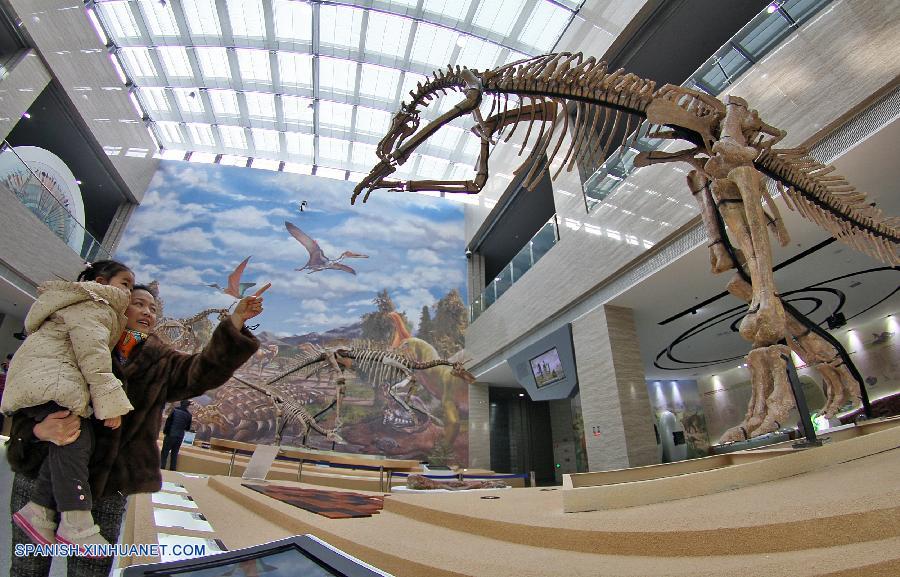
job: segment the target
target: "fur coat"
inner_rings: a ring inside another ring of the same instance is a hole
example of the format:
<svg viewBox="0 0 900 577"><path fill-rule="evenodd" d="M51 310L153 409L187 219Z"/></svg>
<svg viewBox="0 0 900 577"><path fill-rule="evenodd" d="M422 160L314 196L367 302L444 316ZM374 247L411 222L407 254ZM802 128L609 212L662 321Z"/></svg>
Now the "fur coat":
<svg viewBox="0 0 900 577"><path fill-rule="evenodd" d="M30 335L12 358L0 409L7 415L24 408L37 406L52 401L82 417L90 417L92 413L101 420L126 414L132 409L121 382L112 372L110 352L119 340L126 323L124 313L130 301L129 293L118 287L91 282L50 281L41 285L40 295L27 314L24 326Z"/></svg>
<svg viewBox="0 0 900 577"><path fill-rule="evenodd" d="M165 403L191 398L225 384L237 368L246 362L258 348L259 342L246 328L239 332L227 318L218 325L209 343L201 352L191 355L178 352L162 342L156 335L152 335L132 351L127 364L123 367L113 360L114 368L126 384L127 395L135 409L123 417L122 426L114 430L104 427L101 422L93 420L95 445L90 464L90 483L95 500L118 492L124 495L159 491L161 487L160 454L157 442ZM14 472L35 478L41 462L46 454L46 443L35 442L32 421L14 418L7 450L7 457Z"/></svg>

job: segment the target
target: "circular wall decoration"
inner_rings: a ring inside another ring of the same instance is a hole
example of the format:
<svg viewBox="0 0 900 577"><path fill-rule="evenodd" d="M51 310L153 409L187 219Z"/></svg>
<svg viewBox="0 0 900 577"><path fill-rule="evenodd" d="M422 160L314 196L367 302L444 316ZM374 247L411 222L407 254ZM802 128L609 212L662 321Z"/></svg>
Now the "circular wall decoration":
<svg viewBox="0 0 900 577"><path fill-rule="evenodd" d="M0 181L16 195L23 204L74 250L81 255L85 234L84 225L85 217L83 199L76 179L64 162L58 156L42 148L29 146L20 146L0 155Z"/></svg>

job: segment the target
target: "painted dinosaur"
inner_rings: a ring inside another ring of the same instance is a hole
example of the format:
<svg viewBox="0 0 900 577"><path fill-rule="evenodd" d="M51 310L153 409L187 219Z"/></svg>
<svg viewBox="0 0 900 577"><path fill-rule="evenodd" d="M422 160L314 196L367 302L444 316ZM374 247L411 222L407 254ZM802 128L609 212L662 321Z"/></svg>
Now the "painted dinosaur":
<svg viewBox="0 0 900 577"><path fill-rule="evenodd" d="M531 191L562 150L566 150L553 177L577 164L597 167L612 151L631 145L639 136L688 143L689 148L678 152L644 151L635 158L635 166L684 161L693 168L686 178L709 234L712 271L717 274L734 268L737 272L727 290L750 304L738 331L753 347L747 356L753 392L744 420L724 434L720 442L741 440L779 429L794 404L786 372L790 349L822 374L826 390L826 404L821 413L831 417L847 399L859 396L862 379L840 342L779 297L775 288L768 229L772 230L783 246L790 240L764 178L773 180L787 206L851 246L893 266L900 262L897 251L900 240L900 217L887 217L832 168L813 159L805 148L773 149L787 133L767 124L738 96L726 96L723 101L699 91L671 85L656 88L655 83L578 53L559 53L533 57L485 71L450 66L417 86L394 117L389 131L375 148L380 161L354 189L352 203L364 192L364 203L374 189L478 193L487 182L490 147L511 127L504 140L508 142L521 124L528 124L519 155L523 154L536 132L527 160L514 172L524 174L523 185ZM480 140L480 151L472 180L399 180L390 178L418 147L444 125L471 112L474 120L472 131ZM463 93L463 101L420 128L422 110L447 91ZM486 118L479 109L485 96L493 98Z"/></svg>

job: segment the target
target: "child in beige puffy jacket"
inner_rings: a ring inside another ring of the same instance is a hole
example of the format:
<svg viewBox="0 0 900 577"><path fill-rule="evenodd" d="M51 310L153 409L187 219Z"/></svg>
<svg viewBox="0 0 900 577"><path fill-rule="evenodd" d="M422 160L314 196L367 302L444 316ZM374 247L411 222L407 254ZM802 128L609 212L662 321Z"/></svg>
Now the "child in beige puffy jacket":
<svg viewBox="0 0 900 577"><path fill-rule="evenodd" d="M77 545L106 544L91 516L92 498L88 478L88 469L93 443L92 425L85 421L92 416L103 421L105 426L114 429L121 425L121 417L133 409L120 380L113 375L111 351L118 341L126 325L125 311L129 304L135 275L125 265L111 260L95 262L79 275L78 282L54 281L41 284L39 297L26 316L25 326L29 336L14 356L10 365L0 407L4 414L16 413L40 421L56 411L65 410L82 417L81 433L76 441L63 446L50 445L47 457L41 465L32 501L13 515L13 519L36 543L45 545L57 542ZM57 529L54 510L61 512L61 520Z"/></svg>

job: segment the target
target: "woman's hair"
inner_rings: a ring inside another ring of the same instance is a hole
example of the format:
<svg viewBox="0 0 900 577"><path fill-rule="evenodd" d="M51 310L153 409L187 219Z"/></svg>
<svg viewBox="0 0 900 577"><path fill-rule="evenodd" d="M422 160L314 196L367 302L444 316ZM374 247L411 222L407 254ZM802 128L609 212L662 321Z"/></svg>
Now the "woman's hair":
<svg viewBox="0 0 900 577"><path fill-rule="evenodd" d="M100 260L88 265L77 277L77 281L94 281L99 277L103 277L108 281L119 273L125 271L131 272L130 268L120 262L112 260Z"/></svg>
<svg viewBox="0 0 900 577"><path fill-rule="evenodd" d="M132 293L139 290L142 290L147 292L153 296L155 300L158 300L158 295L154 289L154 288L149 285L141 284L135 284L132 289Z"/></svg>

